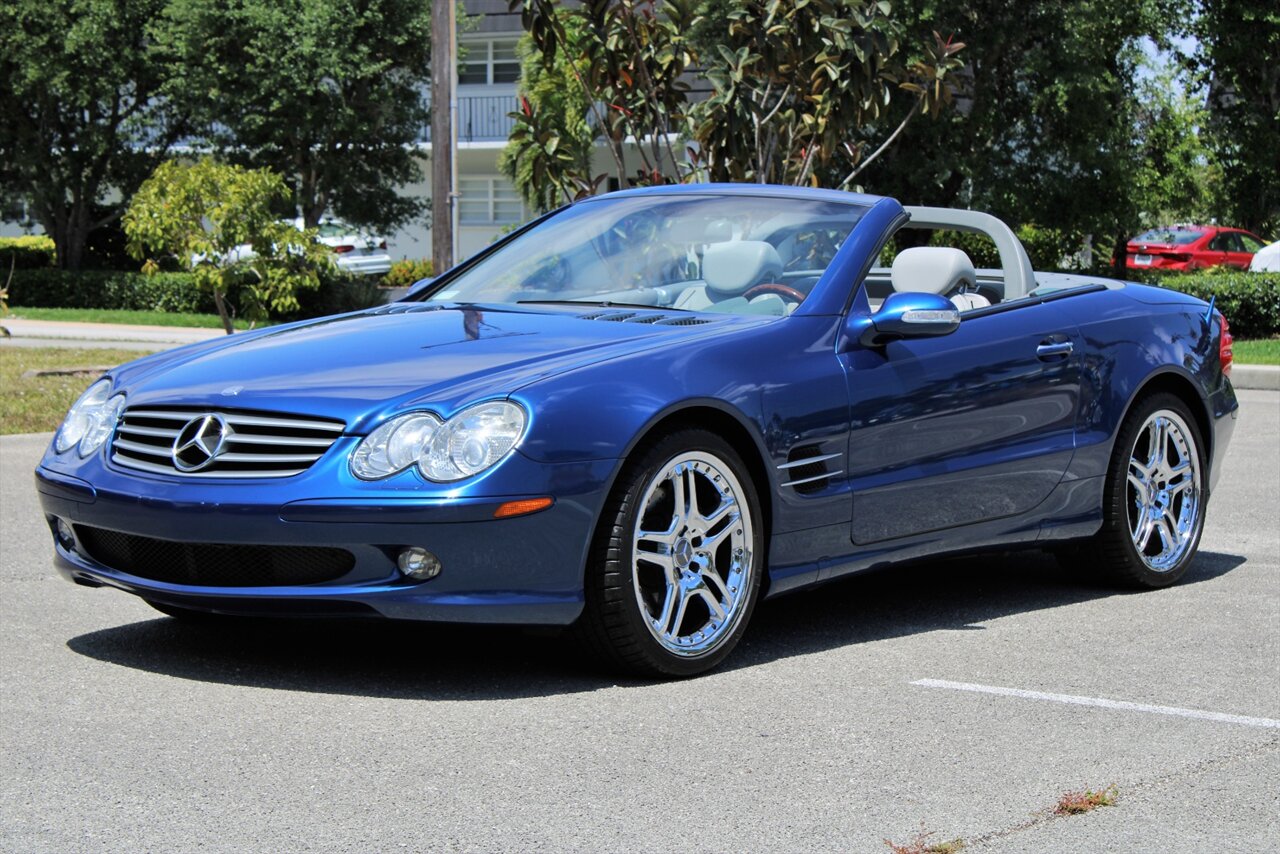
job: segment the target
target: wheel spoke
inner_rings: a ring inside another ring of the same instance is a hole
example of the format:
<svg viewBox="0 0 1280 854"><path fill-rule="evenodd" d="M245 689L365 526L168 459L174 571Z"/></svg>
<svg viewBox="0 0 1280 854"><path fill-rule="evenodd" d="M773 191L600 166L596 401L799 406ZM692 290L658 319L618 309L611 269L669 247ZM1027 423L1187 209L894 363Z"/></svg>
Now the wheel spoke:
<svg viewBox="0 0 1280 854"><path fill-rule="evenodd" d="M721 575L714 565L709 563L706 567L702 569L701 576L704 582L708 584L708 588L714 596L721 600L727 601L731 598L725 582Z"/></svg>
<svg viewBox="0 0 1280 854"><path fill-rule="evenodd" d="M1150 436L1149 457L1147 465L1149 470L1154 471L1163 465L1166 458L1169 421L1165 418L1161 417L1153 420L1150 426Z"/></svg>
<svg viewBox="0 0 1280 854"><path fill-rule="evenodd" d="M675 637L679 637L679 631L684 621L685 616L690 596L688 590L680 585L676 585L676 591L675 595L678 601L676 606L674 619L668 624L664 623L664 631L668 634Z"/></svg>
<svg viewBox="0 0 1280 854"><path fill-rule="evenodd" d="M680 469L680 481L676 488L676 494L680 495L680 510L676 513L677 521L686 524L691 519L698 514L698 484L695 479L698 474L691 465L686 465Z"/></svg>
<svg viewBox="0 0 1280 854"><path fill-rule="evenodd" d="M726 612L717 598L710 590L704 587L697 591L706 603L713 620L718 622L724 620L726 616Z"/></svg>
<svg viewBox="0 0 1280 854"><path fill-rule="evenodd" d="M1140 506L1144 506L1149 500L1149 489L1147 483L1137 476L1131 473L1128 477L1128 481L1138 494Z"/></svg>
<svg viewBox="0 0 1280 854"><path fill-rule="evenodd" d="M1136 528L1133 533L1133 542L1139 553L1144 552L1152 532L1154 521L1145 507L1140 512Z"/></svg>
<svg viewBox="0 0 1280 854"><path fill-rule="evenodd" d="M635 543L637 547L643 542L655 544L661 547L656 552L664 554L669 553L678 524L673 520L672 525L665 531L657 531L637 529L635 535Z"/></svg>
<svg viewBox="0 0 1280 854"><path fill-rule="evenodd" d="M725 523L718 531L705 537L703 541L703 547L709 551L713 552L717 548L737 530L737 526L741 515L736 513L726 519Z"/></svg>
<svg viewBox="0 0 1280 854"><path fill-rule="evenodd" d="M1163 516L1154 521L1154 528L1158 535L1161 541L1161 548L1160 555L1163 556L1170 552L1174 547L1176 543L1176 538L1167 524L1166 520Z"/></svg>
<svg viewBox="0 0 1280 854"><path fill-rule="evenodd" d="M737 511L737 501L730 495L721 495L721 502L718 507L709 514L700 517L705 530L710 531L714 526L728 515Z"/></svg>
<svg viewBox="0 0 1280 854"><path fill-rule="evenodd" d="M646 552L642 551L637 553L636 557L637 561L653 564L663 569L665 576L669 582L675 578L677 574L673 557L669 553L661 552Z"/></svg>
<svg viewBox="0 0 1280 854"><path fill-rule="evenodd" d="M668 579L663 604L658 617L652 622L661 632L668 635L671 631L670 623L678 599L680 595L680 588L672 579Z"/></svg>

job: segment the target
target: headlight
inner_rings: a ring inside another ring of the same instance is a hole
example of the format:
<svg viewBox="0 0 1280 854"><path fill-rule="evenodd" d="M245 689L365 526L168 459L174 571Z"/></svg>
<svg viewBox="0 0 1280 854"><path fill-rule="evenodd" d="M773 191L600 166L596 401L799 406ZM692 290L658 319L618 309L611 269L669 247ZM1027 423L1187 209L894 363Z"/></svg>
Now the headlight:
<svg viewBox="0 0 1280 854"><path fill-rule="evenodd" d="M428 413L411 413L397 417L381 425L363 440L352 455L351 468L356 477L366 480L382 479L416 464L424 478L437 482L450 482L470 477L491 467L509 453L523 435L527 420L524 408L508 401L497 401L472 406L445 422Z"/></svg>
<svg viewBox="0 0 1280 854"><path fill-rule="evenodd" d="M79 456L87 457L99 448L113 432L124 405L125 397L119 394L108 399L111 389L111 380L104 379L92 384L70 409L55 439L55 451L63 454L79 443Z"/></svg>

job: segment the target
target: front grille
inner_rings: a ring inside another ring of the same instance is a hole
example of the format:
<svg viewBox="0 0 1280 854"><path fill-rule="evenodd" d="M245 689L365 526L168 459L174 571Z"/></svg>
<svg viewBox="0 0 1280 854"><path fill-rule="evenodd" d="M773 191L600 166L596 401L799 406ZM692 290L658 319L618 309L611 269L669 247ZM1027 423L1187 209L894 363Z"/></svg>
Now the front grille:
<svg viewBox="0 0 1280 854"><path fill-rule="evenodd" d="M211 463L196 471L182 471L174 465L173 446L184 426L211 413L207 410L156 406L126 410L117 428L112 445L112 461L120 465L154 473L212 478L244 478L287 477L303 472L325 453L345 428L342 422L299 416L288 416L242 411L216 412L226 424L225 441L221 450Z"/></svg>
<svg viewBox="0 0 1280 854"><path fill-rule="evenodd" d="M75 530L79 546L94 560L110 568L142 578L176 584L224 587L246 587L315 584L335 580L350 571L356 561L350 552L336 548L304 546L273 546L177 542L135 535L77 524Z"/></svg>

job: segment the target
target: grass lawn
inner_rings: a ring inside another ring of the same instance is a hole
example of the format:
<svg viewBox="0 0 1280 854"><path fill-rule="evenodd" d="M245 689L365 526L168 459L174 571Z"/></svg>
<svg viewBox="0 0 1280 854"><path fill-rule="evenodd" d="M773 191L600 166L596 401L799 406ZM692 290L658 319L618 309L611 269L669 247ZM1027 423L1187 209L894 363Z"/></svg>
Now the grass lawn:
<svg viewBox="0 0 1280 854"><path fill-rule="evenodd" d="M95 349L4 347L0 349L0 435L51 431L57 428L69 407L103 370L147 354L138 351ZM84 373L23 378L25 371L49 369L84 369Z"/></svg>
<svg viewBox="0 0 1280 854"><path fill-rule="evenodd" d="M130 324L176 327L221 328L221 319L215 314L205 314L174 312L102 309L42 308L12 306L9 316L29 320ZM236 329L248 329L252 325L247 321L237 319L234 323ZM270 325L270 322L258 322L257 326Z"/></svg>
<svg viewBox="0 0 1280 854"><path fill-rule="evenodd" d="M1242 364L1280 365L1280 337L1271 339L1235 340L1232 346L1234 357L1234 362Z"/></svg>

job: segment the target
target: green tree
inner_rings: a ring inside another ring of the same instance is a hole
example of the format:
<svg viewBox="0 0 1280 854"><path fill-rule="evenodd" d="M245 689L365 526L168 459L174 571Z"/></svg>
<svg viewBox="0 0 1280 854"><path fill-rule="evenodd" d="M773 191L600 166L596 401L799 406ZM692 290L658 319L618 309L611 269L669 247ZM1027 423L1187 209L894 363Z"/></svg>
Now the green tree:
<svg viewBox="0 0 1280 854"><path fill-rule="evenodd" d="M252 319L262 319L269 308L281 313L298 309L298 291L319 288L319 270L333 263L330 250L317 242L315 229L300 230L277 219L274 208L280 200L289 198L289 190L280 176L267 169L249 169L204 158L194 163L162 162L134 195L123 218L131 255L145 261L144 270L158 270L158 256L174 257L179 265L195 274L199 285L211 291L227 334L234 332L226 297L233 288L239 289L243 312Z"/></svg>
<svg viewBox="0 0 1280 854"><path fill-rule="evenodd" d="M0 196L28 199L36 217L56 244L58 266L71 270L81 267L89 234L119 217L129 196L185 129L176 103L161 96L174 64L151 35L163 13L165 0L8 0L0 6L0 167Z"/></svg>
<svg viewBox="0 0 1280 854"><path fill-rule="evenodd" d="M531 38L525 35L516 50L521 60L520 107L507 144L499 156L498 167L520 190L527 204L536 210L549 210L575 197L582 188L577 182L591 175L596 132L587 119L593 106L577 80L587 73L584 59L571 60L569 50L560 50L549 65ZM580 39L577 19L568 19L564 24L568 41L575 44Z"/></svg>
<svg viewBox="0 0 1280 854"><path fill-rule="evenodd" d="M560 194L567 199L594 191L606 176L579 173L576 153L583 141L574 111L584 105L592 139L601 139L613 162L614 176L620 185L662 183L669 172L680 172L684 160L677 154L677 137L687 125L688 85L684 75L693 70L697 60L689 37L696 19L694 0L590 0L568 7L555 0L511 0L510 7L521 11L523 23L550 80L561 80L575 92L571 97L550 97L547 88L525 90L521 110L511 114L515 122L511 160L527 160L530 176L544 183L532 194L535 199ZM628 163L629 151L639 167L633 176Z"/></svg>
<svg viewBox="0 0 1280 854"><path fill-rule="evenodd" d="M1276 4L1251 0L1207 0L1201 4L1192 28L1199 46L1189 63L1208 85L1210 118L1206 129L1216 165L1220 168L1224 185L1219 212L1229 223L1273 237L1280 234L1280 8Z"/></svg>
<svg viewBox="0 0 1280 854"><path fill-rule="evenodd" d="M389 230L423 213L423 201L399 195L396 187L422 180L415 147L429 116L423 98L429 75L429 3L412 0L171 0L170 23L163 38L183 63L183 73L173 86L174 96L191 105L200 133L226 158L252 166L267 167L284 176L293 191L293 200L308 226L315 226L327 209L354 223Z"/></svg>
<svg viewBox="0 0 1280 854"><path fill-rule="evenodd" d="M887 0L815 0L793 4L778 0L739 0L728 5L716 0L705 7L698 34L712 95L694 108L693 137L698 144L699 162L709 179L844 187L889 147L921 110L935 117L952 97L946 75L961 64L955 55L965 46L935 32L923 37L919 54L907 68L899 58L901 29ZM911 101L890 132L885 130L890 105L903 100ZM912 93L909 99L894 99L896 90Z"/></svg>
<svg viewBox="0 0 1280 854"><path fill-rule="evenodd" d="M1201 130L1208 120L1208 113L1197 94L1189 93L1172 68L1160 68L1139 82L1136 94L1136 123L1134 134L1137 141L1139 164L1135 172L1132 187L1138 210L1138 226L1144 228L1177 222L1202 222L1212 218L1221 174L1216 164L1210 164L1211 153L1204 143Z"/></svg>
<svg viewBox="0 0 1280 854"><path fill-rule="evenodd" d="M601 138L610 153L619 185L700 179L848 185L864 167L889 147L918 112L935 115L949 102L951 90L945 77L960 64L955 55L964 45L933 34L909 66L897 62L898 35L887 0L811 0L802 4L777 0L700 0L698 4L668 0L657 7L649 0L593 0L575 7L563 7L555 0L514 0L512 7L522 9L531 44L522 85L522 102L504 159L505 169L526 189L527 200L542 207L594 191L605 177L589 175L592 142ZM910 105L891 131L877 123L897 93L910 93ZM712 91L701 102L689 97L689 75L699 66ZM875 124L880 135L873 143L855 138L852 130ZM631 175L627 156L640 161L637 173Z"/></svg>
<svg viewBox="0 0 1280 854"><path fill-rule="evenodd" d="M1143 37L1165 46L1181 0L1091 0L1079 3L1035 0L1015 4L1002 0L900 0L906 43L917 43L931 31L951 32L966 44L965 65L954 74L956 106L935 123L913 123L902 140L861 177L869 188L915 203L964 206L987 210L1013 223L1029 223L1070 233L1093 234L1105 251L1124 242L1140 221L1144 205L1135 180L1144 163L1144 145L1137 132L1144 126L1136 93Z"/></svg>

